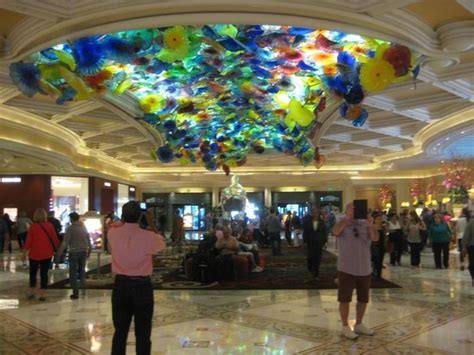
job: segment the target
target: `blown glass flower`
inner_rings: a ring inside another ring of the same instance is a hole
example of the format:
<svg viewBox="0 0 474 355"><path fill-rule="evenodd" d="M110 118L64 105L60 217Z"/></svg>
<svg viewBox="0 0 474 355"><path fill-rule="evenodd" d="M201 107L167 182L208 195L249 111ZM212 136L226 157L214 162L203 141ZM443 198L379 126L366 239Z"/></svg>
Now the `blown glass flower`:
<svg viewBox="0 0 474 355"><path fill-rule="evenodd" d="M168 144L157 149L156 155L158 159L159 160L164 163L168 163L172 161L174 156L174 154L170 147L169 148Z"/></svg>
<svg viewBox="0 0 474 355"><path fill-rule="evenodd" d="M405 46L396 45L389 48L385 51L382 58L391 64L395 70L395 76L399 77L407 74L409 70L411 62L411 53L410 49Z"/></svg>
<svg viewBox="0 0 474 355"><path fill-rule="evenodd" d="M165 101L162 96L161 96L157 94L151 94L146 96L141 100L140 101L140 107L144 113L153 113L159 111L164 106L165 102Z"/></svg>
<svg viewBox="0 0 474 355"><path fill-rule="evenodd" d="M375 58L366 62L362 67L360 73L360 81L364 89L370 92L374 92L381 91L388 87L395 79L395 70L391 64L385 60L377 58Z"/></svg>
<svg viewBox="0 0 474 355"><path fill-rule="evenodd" d="M176 26L166 30L163 34L163 44L164 48L160 51L159 55L159 59L165 62L171 63L176 61L185 59L188 53L190 48L190 44L187 32L185 28L181 26Z"/></svg>
<svg viewBox="0 0 474 355"><path fill-rule="evenodd" d="M105 61L105 56L104 49L102 45L98 40L97 36L92 37L88 37L82 38L74 42L72 49L75 60L77 67L78 72L85 75L91 75L95 74L100 71Z"/></svg>
<svg viewBox="0 0 474 355"><path fill-rule="evenodd" d="M10 76L13 82L22 93L29 97L34 96L40 89L40 73L38 69L34 64L26 63L14 63L10 65Z"/></svg>

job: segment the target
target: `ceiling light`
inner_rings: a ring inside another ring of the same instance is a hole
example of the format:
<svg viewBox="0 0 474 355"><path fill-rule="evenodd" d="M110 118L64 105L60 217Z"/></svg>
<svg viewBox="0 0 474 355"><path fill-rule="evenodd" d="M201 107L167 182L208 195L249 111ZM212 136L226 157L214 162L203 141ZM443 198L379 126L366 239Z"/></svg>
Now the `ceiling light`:
<svg viewBox="0 0 474 355"><path fill-rule="evenodd" d="M2 177L1 180L2 183L21 183L22 180L21 177Z"/></svg>

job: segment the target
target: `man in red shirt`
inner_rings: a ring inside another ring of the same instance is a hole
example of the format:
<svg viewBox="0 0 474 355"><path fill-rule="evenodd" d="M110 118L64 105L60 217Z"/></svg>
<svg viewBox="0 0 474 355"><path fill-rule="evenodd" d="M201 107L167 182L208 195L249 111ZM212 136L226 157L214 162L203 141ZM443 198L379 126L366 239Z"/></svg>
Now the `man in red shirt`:
<svg viewBox="0 0 474 355"><path fill-rule="evenodd" d="M110 228L108 234L109 246L112 256L112 272L116 274L112 298L112 310L115 332L113 337L112 354L117 355L125 354L127 339L132 317L134 318L136 341L136 354L151 354L151 339L152 321L154 306L153 290L150 277L153 271L153 255L158 253L166 247L165 239L159 234L140 228L138 223L142 212L139 205L136 201L130 201L123 206L122 218L125 223L121 226Z"/></svg>

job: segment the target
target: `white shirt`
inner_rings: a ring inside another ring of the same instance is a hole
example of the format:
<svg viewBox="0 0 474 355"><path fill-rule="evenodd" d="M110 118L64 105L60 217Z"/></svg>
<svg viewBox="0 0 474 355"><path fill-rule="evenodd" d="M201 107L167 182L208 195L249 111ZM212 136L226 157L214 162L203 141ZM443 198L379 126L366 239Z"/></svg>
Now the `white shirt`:
<svg viewBox="0 0 474 355"><path fill-rule="evenodd" d="M463 238L463 235L467 225L467 221L466 217L461 217L456 220L456 232L458 240Z"/></svg>
<svg viewBox="0 0 474 355"><path fill-rule="evenodd" d="M318 221L313 221L313 230L316 231L318 227Z"/></svg>

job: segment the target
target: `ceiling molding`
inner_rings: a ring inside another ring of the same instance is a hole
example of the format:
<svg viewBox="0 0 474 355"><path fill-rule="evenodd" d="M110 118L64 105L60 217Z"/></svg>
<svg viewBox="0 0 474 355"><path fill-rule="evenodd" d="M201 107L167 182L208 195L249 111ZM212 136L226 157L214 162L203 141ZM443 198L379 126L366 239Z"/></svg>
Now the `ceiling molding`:
<svg viewBox="0 0 474 355"><path fill-rule="evenodd" d="M474 14L474 2L471 0L456 0L460 5L464 7L473 14Z"/></svg>
<svg viewBox="0 0 474 355"><path fill-rule="evenodd" d="M402 159L416 156L424 152L426 147L430 142L446 132L448 128L451 130L457 129L461 125L467 124L474 125L474 108L470 108L470 109L459 112L447 118L433 122L418 132L413 139L413 147L400 152L387 154L373 158L374 163L380 166L386 163Z"/></svg>
<svg viewBox="0 0 474 355"><path fill-rule="evenodd" d="M118 106L112 102L108 99L103 99L99 98L95 99L102 104L106 108L129 124L142 134L149 142L158 147L164 144L163 138L157 133L153 133L142 124L134 118L136 117L129 114L130 110L129 106ZM119 99L114 102L118 102L121 100Z"/></svg>
<svg viewBox="0 0 474 355"><path fill-rule="evenodd" d="M76 17L55 22L32 18L21 21L10 33L2 59L6 61L20 60L29 53L45 48L59 42L78 37L135 28L152 27L158 23L163 26L178 24L195 24L227 22L238 23L259 23L263 21L270 24L297 24L301 26L332 28L388 40L407 45L413 49L428 56L445 57L446 53L441 50L443 48L435 32L418 18L403 10L394 10L387 14L375 18L363 13L355 13L342 4L328 6L328 2L301 0L297 2L262 0L256 3L252 0L238 0L231 2L225 2L214 0L203 0L199 1L185 0L169 2L147 1L136 0L134 4L109 1L98 1L87 4L87 10L84 14L76 10L81 8L81 1L70 3L70 14L80 13ZM448 28L445 32L450 39L456 39L460 32ZM372 6L384 7L388 2L378 1L371 1ZM61 2L49 0L49 5ZM365 2L353 2L364 6ZM65 15L61 10L58 15Z"/></svg>
<svg viewBox="0 0 474 355"><path fill-rule="evenodd" d="M15 108L0 105L0 144L12 143L16 143L36 148L41 151L45 151L65 157L79 169L127 179L134 166L116 160L99 151L87 148L84 141L78 136L69 130L61 126L45 120L33 114L24 112Z"/></svg>
<svg viewBox="0 0 474 355"><path fill-rule="evenodd" d="M462 21L450 23L444 25L438 28L436 32L438 33L441 44L444 51L449 52L466 52L474 48L474 19L469 21Z"/></svg>

